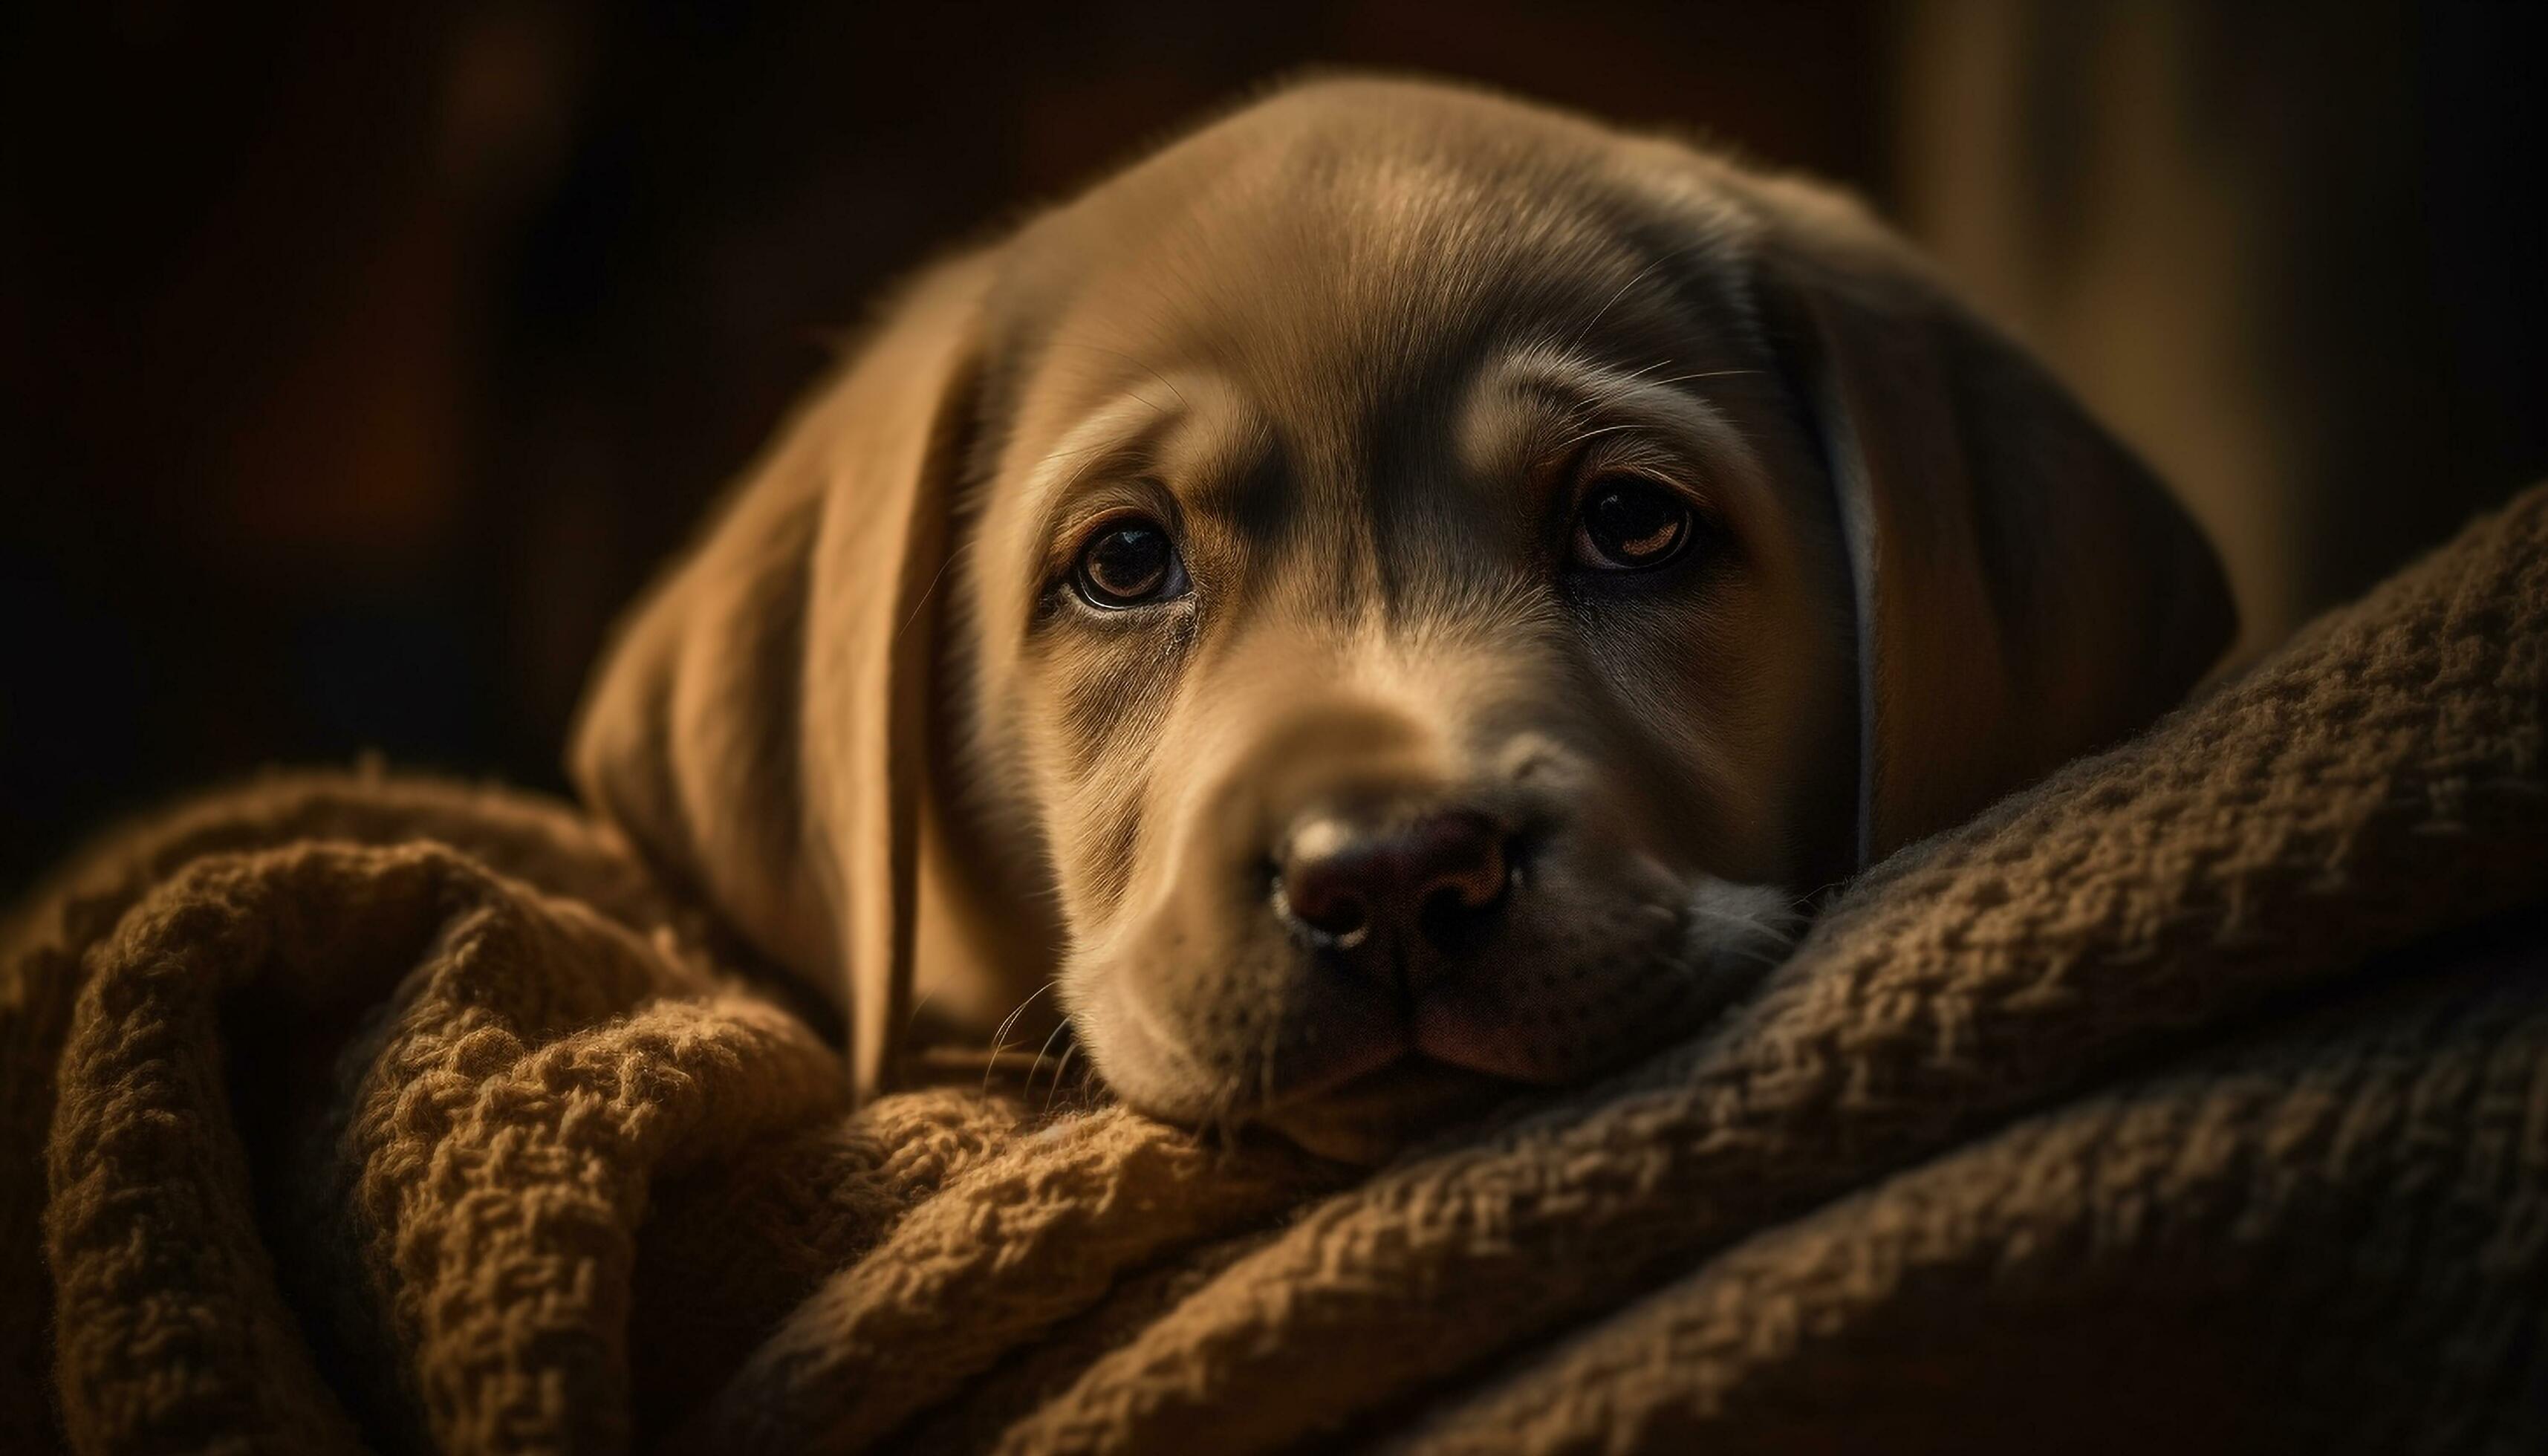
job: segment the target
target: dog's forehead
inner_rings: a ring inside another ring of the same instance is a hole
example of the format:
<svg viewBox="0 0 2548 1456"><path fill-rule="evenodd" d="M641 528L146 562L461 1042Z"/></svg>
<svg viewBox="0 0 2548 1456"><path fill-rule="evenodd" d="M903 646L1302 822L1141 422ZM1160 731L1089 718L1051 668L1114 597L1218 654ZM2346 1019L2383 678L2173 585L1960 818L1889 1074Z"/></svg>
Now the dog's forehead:
<svg viewBox="0 0 2548 1456"><path fill-rule="evenodd" d="M1285 99L1227 121L1100 187L1021 237L1022 266L1046 314L1040 339L1046 408L1063 417L1151 380L1204 369L1229 381L1301 452L1349 454L1366 447L1375 421L1416 395L1454 385L1499 347L1610 345L1612 352L1666 352L1687 343L1627 296L1669 294L1705 274L1704 256L1730 246L1685 206L1671 214L1634 183L1634 158L1661 148L1529 108L1416 86Z"/></svg>

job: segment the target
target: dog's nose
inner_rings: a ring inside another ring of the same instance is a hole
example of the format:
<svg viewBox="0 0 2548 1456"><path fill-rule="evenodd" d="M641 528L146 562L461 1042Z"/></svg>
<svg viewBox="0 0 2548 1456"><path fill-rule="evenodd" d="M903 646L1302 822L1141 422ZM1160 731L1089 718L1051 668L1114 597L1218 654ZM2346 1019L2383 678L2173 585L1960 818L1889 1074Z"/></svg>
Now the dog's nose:
<svg viewBox="0 0 2548 1456"><path fill-rule="evenodd" d="M1324 813L1311 816L1293 830L1279 864L1278 906L1290 920L1324 937L1352 959L1398 968L1423 951L1436 957L1458 954L1483 918L1502 903L1510 872L1506 830L1491 816L1463 808L1375 821Z"/></svg>

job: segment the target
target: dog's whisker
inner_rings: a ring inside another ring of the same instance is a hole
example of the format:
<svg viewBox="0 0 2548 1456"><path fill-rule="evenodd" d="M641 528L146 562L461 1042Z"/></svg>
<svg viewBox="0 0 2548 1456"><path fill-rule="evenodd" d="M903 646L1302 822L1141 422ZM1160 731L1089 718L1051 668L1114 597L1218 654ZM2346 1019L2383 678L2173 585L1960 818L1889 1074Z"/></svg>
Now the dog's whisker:
<svg viewBox="0 0 2548 1456"><path fill-rule="evenodd" d="M948 552L894 636L897 641L918 619L949 571L971 543L967 540Z"/></svg>
<svg viewBox="0 0 2548 1456"><path fill-rule="evenodd" d="M1628 422L1607 425L1585 431L1561 443L1552 453L1561 453L1595 437L1641 428L1638 423Z"/></svg>
<svg viewBox="0 0 2548 1456"><path fill-rule="evenodd" d="M1035 1000L1057 984L1056 980L1048 978L1026 997L1002 1020L994 1034L994 1042L1004 1046L1009 1032L1017 1021Z"/></svg>
<svg viewBox="0 0 2548 1456"><path fill-rule="evenodd" d="M1801 918L1808 917L1812 912L1813 906L1827 896L1846 887L1855 876L1845 876L1834 879L1794 897L1789 903L1788 914Z"/></svg>
<svg viewBox="0 0 2548 1456"><path fill-rule="evenodd" d="M1613 404L1625 397L1646 381L1644 377L1661 369L1671 367L1675 361L1666 357L1625 372L1601 371L1599 382L1608 386L1606 391L1596 396L1588 396L1588 402L1603 406Z"/></svg>
<svg viewBox="0 0 2548 1456"><path fill-rule="evenodd" d="M1075 1037L1066 1043L1048 1091L1044 1111L1046 1116L1050 1115L1053 1103L1060 1093L1072 1059L1075 1054L1078 1044Z"/></svg>
<svg viewBox="0 0 2548 1456"><path fill-rule="evenodd" d="M907 1017L904 1032L906 1037L918 1023L920 1017L938 988L934 986L922 991L914 1000Z"/></svg>
<svg viewBox="0 0 2548 1456"><path fill-rule="evenodd" d="M1660 254L1619 287L1585 323L1567 345L1567 352L1572 353L1615 305L1640 283L1664 266L1666 262L1682 253L1691 250L1697 244L1687 244Z"/></svg>
<svg viewBox="0 0 2548 1456"><path fill-rule="evenodd" d="M1081 1065L1072 1089L1073 1104L1080 1110L1092 1110L1113 1093L1102 1071L1092 1060Z"/></svg>
<svg viewBox="0 0 2548 1456"><path fill-rule="evenodd" d="M981 1088L982 1092L987 1095L993 1073L996 1068L996 1057L1008 1049L1008 1036L1018 1020L1035 1000L1057 984L1056 980L1048 978L1019 1003L999 1024L993 1035L991 1052L992 1061L987 1061Z"/></svg>
<svg viewBox="0 0 2548 1456"><path fill-rule="evenodd" d="M1069 1026L1067 1019L1057 1022L1041 1047L1024 1081L1024 1091L1031 1097L1033 1083L1055 1039L1063 1035Z"/></svg>
<svg viewBox="0 0 2548 1456"><path fill-rule="evenodd" d="M1650 386L1659 387L1706 379L1753 375L1758 375L1766 372L1758 369L1718 369L1688 373L1668 378L1646 381Z"/></svg>

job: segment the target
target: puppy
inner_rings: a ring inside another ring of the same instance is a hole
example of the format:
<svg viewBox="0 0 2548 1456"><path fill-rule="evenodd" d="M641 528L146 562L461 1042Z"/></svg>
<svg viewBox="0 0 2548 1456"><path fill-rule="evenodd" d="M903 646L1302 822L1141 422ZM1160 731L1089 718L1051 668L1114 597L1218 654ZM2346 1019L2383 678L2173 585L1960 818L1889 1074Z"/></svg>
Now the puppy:
<svg viewBox="0 0 2548 1456"><path fill-rule="evenodd" d="M837 1001L864 1089L906 1073L912 1024L980 1042L1058 1007L1107 1086L1141 1110L1194 1125L1265 1125L1318 1151L1362 1160L1517 1087L1578 1081L1687 1032L1776 956L1813 893L2071 758L2137 730L2182 696L2230 639L2233 616L2212 552L2166 493L2029 360L1956 305L1899 242L1839 196L1663 140L1442 85L1342 79L1294 88L1228 116L910 286L624 627L584 707L572 767L588 800L763 952Z"/></svg>

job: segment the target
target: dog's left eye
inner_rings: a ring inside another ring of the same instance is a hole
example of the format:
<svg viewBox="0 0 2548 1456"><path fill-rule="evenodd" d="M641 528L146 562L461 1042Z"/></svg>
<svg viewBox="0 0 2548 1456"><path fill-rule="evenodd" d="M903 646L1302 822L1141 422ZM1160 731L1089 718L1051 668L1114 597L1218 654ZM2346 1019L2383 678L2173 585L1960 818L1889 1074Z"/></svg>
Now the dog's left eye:
<svg viewBox="0 0 2548 1456"><path fill-rule="evenodd" d="M1072 573L1073 587L1088 604L1106 610L1122 610L1183 595L1190 588L1181 558L1165 527L1147 518L1119 518L1104 525L1083 545Z"/></svg>
<svg viewBox="0 0 2548 1456"><path fill-rule="evenodd" d="M1572 557L1579 566L1612 572L1649 570L1679 557L1696 533L1695 510L1682 495L1658 483L1634 476L1616 476L1594 481L1584 493L1572 544Z"/></svg>

